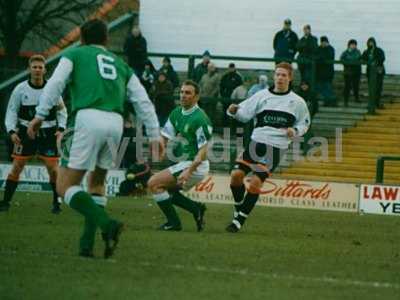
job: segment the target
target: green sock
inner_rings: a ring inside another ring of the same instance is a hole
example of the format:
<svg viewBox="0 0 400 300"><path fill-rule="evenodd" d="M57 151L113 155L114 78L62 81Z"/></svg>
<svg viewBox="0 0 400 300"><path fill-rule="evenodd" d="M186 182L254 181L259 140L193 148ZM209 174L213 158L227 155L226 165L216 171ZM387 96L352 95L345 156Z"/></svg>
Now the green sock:
<svg viewBox="0 0 400 300"><path fill-rule="evenodd" d="M70 201L69 206L76 210L90 220L94 224L100 227L103 232L107 231L109 225L111 220L110 219L105 211L96 205L90 194L83 191L79 191L73 195Z"/></svg>
<svg viewBox="0 0 400 300"><path fill-rule="evenodd" d="M168 199L160 201L157 201L157 203L160 208L164 214L167 218L168 222L171 226L180 226L181 223L179 218L174 207L173 207L171 198L168 198Z"/></svg>
<svg viewBox="0 0 400 300"><path fill-rule="evenodd" d="M186 210L195 215L197 215L199 208L198 203L190 199L179 192L176 192L172 194L172 202L173 204Z"/></svg>
<svg viewBox="0 0 400 300"><path fill-rule="evenodd" d="M85 250L92 251L94 247L95 240L95 236L97 229L97 225L89 219L90 218L85 217L85 220L83 233L80 239L80 248L81 250ZM100 208L104 210L103 206L98 205Z"/></svg>

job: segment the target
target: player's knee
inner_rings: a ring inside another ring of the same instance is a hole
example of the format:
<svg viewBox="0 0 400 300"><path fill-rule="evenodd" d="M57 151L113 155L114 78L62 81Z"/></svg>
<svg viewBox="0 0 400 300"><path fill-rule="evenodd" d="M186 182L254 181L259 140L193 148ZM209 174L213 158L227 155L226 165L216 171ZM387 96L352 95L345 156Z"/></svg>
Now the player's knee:
<svg viewBox="0 0 400 300"><path fill-rule="evenodd" d="M57 178L56 185L56 190L58 195L62 197L64 197L67 187L66 186L60 178Z"/></svg>
<svg viewBox="0 0 400 300"><path fill-rule="evenodd" d="M234 186L239 186L243 184L243 180L245 176L244 172L241 170L233 170L231 173L231 185Z"/></svg>
<svg viewBox="0 0 400 300"><path fill-rule="evenodd" d="M14 160L12 168L9 174L9 177L16 181L18 180L20 175L23 170L25 165L25 161L21 160Z"/></svg>
<svg viewBox="0 0 400 300"><path fill-rule="evenodd" d="M147 186L148 184L148 189L149 189L151 193L155 193L157 191L157 187L158 187L157 181L154 177L153 175L149 180Z"/></svg>
<svg viewBox="0 0 400 300"><path fill-rule="evenodd" d="M248 191L249 192L253 194L259 194L262 186L263 182L258 176L254 175L251 179L250 181L247 189Z"/></svg>
<svg viewBox="0 0 400 300"><path fill-rule="evenodd" d="M97 176L97 174L91 174L91 176L89 176L89 180L88 182L89 186L95 187L102 186L103 186L105 181L105 177L102 175Z"/></svg>
<svg viewBox="0 0 400 300"><path fill-rule="evenodd" d="M105 195L105 188L104 184L99 184L101 185L94 185L88 186L88 189L89 193L94 194L101 195Z"/></svg>
<svg viewBox="0 0 400 300"><path fill-rule="evenodd" d="M57 171L55 170L49 170L48 175L49 173L49 181L52 182L56 182L57 178Z"/></svg>
<svg viewBox="0 0 400 300"><path fill-rule="evenodd" d="M165 191L165 189L162 182L157 178L153 176L154 177L151 177L148 183L148 187L150 191L152 194L156 194L161 193Z"/></svg>

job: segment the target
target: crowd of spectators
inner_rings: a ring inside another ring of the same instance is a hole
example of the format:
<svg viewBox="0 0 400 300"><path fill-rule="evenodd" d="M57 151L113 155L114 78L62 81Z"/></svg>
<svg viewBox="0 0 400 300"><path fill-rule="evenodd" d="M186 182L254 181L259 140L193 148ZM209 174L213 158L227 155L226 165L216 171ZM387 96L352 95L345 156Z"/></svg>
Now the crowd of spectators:
<svg viewBox="0 0 400 300"><path fill-rule="evenodd" d="M312 34L311 25L303 25L303 35L300 39L292 29L292 23L290 19L286 19L283 24L283 28L275 34L273 41L274 57L276 63L284 61L291 62L296 61L300 75L300 84L296 87L292 86L309 104L310 111L314 114L318 111L318 100L322 101L324 106L337 106L337 98L333 89L335 50L326 35L318 38ZM232 61L224 72L220 71L212 61L210 51L205 51L200 62L193 69L192 78L201 86L201 99L199 103L206 112L212 116L215 112L219 101L222 107L224 127L228 124L228 118L225 112L230 103L241 101L268 87L268 79L267 74L261 72L256 79L241 75ZM157 71L148 57L146 40L142 35L139 27L135 25L126 40L124 46L124 51L128 59L129 64L140 79L154 103L159 117L160 123L164 124L169 113L174 107L174 97L179 86L179 79L169 57L163 57L161 68ZM344 106L348 106L351 91L353 93L355 102L360 102L360 96L359 89L362 70L361 63L367 64L367 76L369 81L374 80L376 93L375 97L377 108L382 106L380 102L385 71L384 65L385 57L384 51L378 47L375 39L371 37L367 42L367 49L362 53L357 47L357 40L353 39L349 40L346 48L339 57L344 67L343 72L344 79L343 98ZM371 70L372 66L376 67L373 79L371 75Z"/></svg>
<svg viewBox="0 0 400 300"><path fill-rule="evenodd" d="M275 52L274 57L278 62L283 61L292 61L296 58L301 77L301 82L310 85L312 81L312 62L316 63L315 90L317 93L316 97L323 100L325 106L337 106L337 98L333 91L332 83L335 75L334 70L335 51L334 47L330 44L327 36L321 36L319 46L318 39L312 33L311 26L307 24L303 28L303 36L299 39L297 35L292 29L292 23L290 19L285 19L282 30L276 33L273 42L273 47ZM343 92L344 106L348 106L350 93L352 90L356 102L360 102L359 93L359 89L361 74L361 63L367 63L367 77L369 82L373 80L376 87L376 94L374 95L377 107L382 107L381 99L385 70L384 66L385 56L384 51L378 47L375 39L372 37L367 40L367 47L363 54L357 48L357 41L354 39L350 39L347 45L347 49L341 54L340 59L344 66L344 87ZM376 66L376 73L371 75L371 68Z"/></svg>

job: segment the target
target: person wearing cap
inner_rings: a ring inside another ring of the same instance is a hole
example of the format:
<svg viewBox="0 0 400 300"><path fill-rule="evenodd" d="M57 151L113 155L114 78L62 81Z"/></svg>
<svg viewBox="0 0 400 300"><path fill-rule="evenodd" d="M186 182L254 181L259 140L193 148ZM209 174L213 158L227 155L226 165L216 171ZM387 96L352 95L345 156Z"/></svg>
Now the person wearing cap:
<svg viewBox="0 0 400 300"><path fill-rule="evenodd" d="M359 97L359 89L361 74L361 64L356 64L361 62L361 53L357 46L357 42L354 38L348 41L347 48L342 54L340 58L343 63L344 67L344 84L345 82L344 89L344 106L348 107L348 102L351 89L353 92L354 97L356 102L360 102Z"/></svg>
<svg viewBox="0 0 400 300"><path fill-rule="evenodd" d="M321 96L326 106L336 106L336 98L333 89L334 67L335 52L334 48L330 44L328 39L325 35L320 38L320 45L317 49L316 54L316 77L317 91Z"/></svg>
<svg viewBox="0 0 400 300"><path fill-rule="evenodd" d="M202 62L197 65L194 70L193 79L196 83L200 83L201 78L202 80L203 75L207 73L208 71L208 65L210 62L210 58L211 56L209 51L207 50L203 53L202 58Z"/></svg>
<svg viewBox="0 0 400 300"><path fill-rule="evenodd" d="M172 83L174 90L179 86L179 80L178 76L171 63L171 59L167 56L163 58L161 69L160 67L159 72L162 72L166 74L168 80Z"/></svg>
<svg viewBox="0 0 400 300"><path fill-rule="evenodd" d="M220 83L220 94L223 99L222 103L223 105L224 118L223 119L224 123L223 124L224 126L228 126L228 117L226 113L226 111L228 107L231 103L230 99L231 99L232 92L233 92L235 88L241 85L243 81L242 76L237 72L236 67L234 63L230 63L228 69L228 70L222 77Z"/></svg>
<svg viewBox="0 0 400 300"><path fill-rule="evenodd" d="M306 24L303 28L304 36L298 41L297 45L298 57L297 55L298 62L298 66L301 76L301 80L311 82L312 70L312 61L315 57L316 51L318 47L318 41L316 37L311 34L311 26Z"/></svg>
<svg viewBox="0 0 400 300"><path fill-rule="evenodd" d="M293 60L296 53L296 46L298 41L298 37L296 33L291 30L291 20L287 18L284 22L283 29L276 33L273 42L273 47L275 52L274 56L276 64L280 62L285 61L291 62Z"/></svg>

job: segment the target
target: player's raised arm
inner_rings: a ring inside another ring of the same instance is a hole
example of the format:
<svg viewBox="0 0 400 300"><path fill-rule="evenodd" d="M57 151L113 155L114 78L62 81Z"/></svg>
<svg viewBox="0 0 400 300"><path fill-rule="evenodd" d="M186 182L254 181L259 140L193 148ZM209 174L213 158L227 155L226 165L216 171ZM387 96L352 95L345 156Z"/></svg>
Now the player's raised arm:
<svg viewBox="0 0 400 300"><path fill-rule="evenodd" d="M233 104L228 107L227 114L228 115L241 122L245 123L251 120L256 114L257 109L259 100L260 100L260 96L258 92L256 94L244 101L238 105Z"/></svg>

